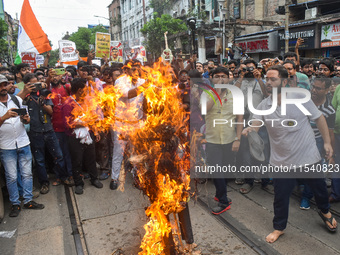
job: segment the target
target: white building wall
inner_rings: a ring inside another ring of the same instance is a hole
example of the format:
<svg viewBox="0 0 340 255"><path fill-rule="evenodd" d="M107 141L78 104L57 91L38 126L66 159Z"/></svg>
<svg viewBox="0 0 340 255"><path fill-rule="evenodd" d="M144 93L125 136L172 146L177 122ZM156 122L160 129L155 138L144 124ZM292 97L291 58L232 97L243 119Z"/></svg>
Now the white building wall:
<svg viewBox="0 0 340 255"><path fill-rule="evenodd" d="M120 0L121 7L122 37L122 41L130 41L129 44L130 47L140 44L143 39L140 30L144 26L143 15L143 0ZM150 0L145 0L145 15L148 22L152 17L153 10L150 6Z"/></svg>

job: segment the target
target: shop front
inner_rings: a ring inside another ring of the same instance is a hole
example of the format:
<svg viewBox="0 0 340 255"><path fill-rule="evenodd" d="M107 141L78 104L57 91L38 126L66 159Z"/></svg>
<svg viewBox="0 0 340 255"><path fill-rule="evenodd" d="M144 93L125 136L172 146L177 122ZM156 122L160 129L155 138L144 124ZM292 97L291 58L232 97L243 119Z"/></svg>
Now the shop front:
<svg viewBox="0 0 340 255"><path fill-rule="evenodd" d="M289 27L289 51L295 51L295 46L298 38L302 38L304 40L303 44L299 46L299 55L302 57L315 58L320 56L321 54L318 46L316 33L317 31L316 27L313 23L313 25L300 27ZM278 43L279 43L278 48L280 55L284 55L285 51L285 33L283 29L279 30L278 31L279 38Z"/></svg>
<svg viewBox="0 0 340 255"><path fill-rule="evenodd" d="M256 62L264 58L271 58L277 56L278 36L277 31L264 31L266 32L261 32L253 34L241 36L235 38L235 42L239 44L243 51L243 53L254 59Z"/></svg>
<svg viewBox="0 0 340 255"><path fill-rule="evenodd" d="M321 29L321 33L320 48L322 49L324 58L325 57L334 57L338 59L340 58L340 21L337 21L339 22L328 24L322 25Z"/></svg>

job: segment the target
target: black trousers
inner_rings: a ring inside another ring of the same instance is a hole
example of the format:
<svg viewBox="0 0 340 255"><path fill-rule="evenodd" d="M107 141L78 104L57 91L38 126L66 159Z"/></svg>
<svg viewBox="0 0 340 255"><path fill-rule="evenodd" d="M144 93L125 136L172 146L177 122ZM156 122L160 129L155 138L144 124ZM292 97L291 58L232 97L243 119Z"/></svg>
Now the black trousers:
<svg viewBox="0 0 340 255"><path fill-rule="evenodd" d="M83 168L88 172L92 182L98 178L98 173L96 167L96 157L94 139L92 135L93 143L89 145L80 143L80 139L77 139L73 136L69 136L68 139L69 147L71 156L72 166L72 170L74 181L76 186L85 186L82 178L80 175Z"/></svg>
<svg viewBox="0 0 340 255"><path fill-rule="evenodd" d="M289 209L289 202L290 196L293 190L296 185L296 179L274 179L273 181L275 194L274 197L274 213L273 226L275 230L283 231L286 227L288 219ZM303 179L304 182L310 187L313 192L318 209L320 209L323 214L328 213L330 206L328 199L328 193L326 183L324 179L320 178L316 179Z"/></svg>
<svg viewBox="0 0 340 255"><path fill-rule="evenodd" d="M207 159L207 165L210 166L225 166L232 165L234 164L235 154L232 150L232 143L228 144L217 144L207 143L206 149ZM228 204L227 195L227 179L225 178L214 178L214 176L212 176L214 181L214 183L216 190L216 196L219 200L220 203L224 204Z"/></svg>

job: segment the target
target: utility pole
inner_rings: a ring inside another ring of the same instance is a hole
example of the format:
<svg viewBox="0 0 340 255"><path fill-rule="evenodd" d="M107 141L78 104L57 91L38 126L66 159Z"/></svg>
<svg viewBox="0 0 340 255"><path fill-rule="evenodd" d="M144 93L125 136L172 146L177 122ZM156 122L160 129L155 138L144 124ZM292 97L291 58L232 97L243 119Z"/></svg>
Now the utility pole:
<svg viewBox="0 0 340 255"><path fill-rule="evenodd" d="M289 50L289 0L285 0L285 52L288 52Z"/></svg>

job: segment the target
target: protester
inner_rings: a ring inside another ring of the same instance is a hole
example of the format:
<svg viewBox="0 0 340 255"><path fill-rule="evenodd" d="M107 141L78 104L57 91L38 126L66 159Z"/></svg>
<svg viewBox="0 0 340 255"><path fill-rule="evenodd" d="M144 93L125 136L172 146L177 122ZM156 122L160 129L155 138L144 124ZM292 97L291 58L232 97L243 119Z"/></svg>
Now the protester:
<svg viewBox="0 0 340 255"><path fill-rule="evenodd" d="M315 164L318 164L321 158L317 148L312 129L309 123L309 119L314 120L321 134L324 141L325 156L327 160L332 157L333 152L327 126L326 120L316 107L311 100L303 105L312 114L308 117L297 108L295 104L287 105L287 116L281 115L281 111L276 109L274 113L262 116L254 114L253 118L255 119L253 127L249 127L243 130L242 134L246 136L252 131L258 131L261 119L266 125L270 139L271 149L270 165L274 166L285 166L290 167L290 165L310 167ZM289 198L296 184L296 179L290 178L288 174L286 178L278 178L274 179L274 189L275 193L274 200L274 216L273 223L274 231L265 238L267 242L272 243L276 241L282 234L287 225L289 205ZM323 178L307 178L302 179L308 184L314 194L317 205L319 209L319 214L329 231L334 232L337 228L337 223L329 210L328 194L326 184ZM269 93L271 93L275 87L278 91L277 98L279 106L281 103L281 89L287 85L288 73L284 67L280 66L273 66L267 70L266 86ZM295 133L277 124L286 119L293 119L299 123L299 127L295 127ZM273 94L261 102L257 108L259 110L267 110L272 104ZM272 125L268 125L266 119L279 119ZM298 98L298 94L291 93L290 98Z"/></svg>
<svg viewBox="0 0 340 255"><path fill-rule="evenodd" d="M88 130L85 123L80 120L76 120L72 114L72 110L75 108L82 108L81 101L86 85L86 79L82 78L75 78L71 84L71 94L65 102L63 108L62 106L64 117L65 132L68 137L68 142L71 156L73 177L75 185L75 193L79 195L83 194L84 184L81 174L83 168L87 171L90 176L90 183L97 188L102 188L103 184L98 179L98 175L96 167L95 154L95 147L94 140L100 140L98 135L95 139L93 132Z"/></svg>
<svg viewBox="0 0 340 255"><path fill-rule="evenodd" d="M18 180L18 170L22 179L24 205L23 209L43 209L45 205L36 203L33 199L32 188L33 190L32 165L32 157L30 147L30 142L23 124L31 122L28 113L21 115L14 111L14 109L23 108L22 101L20 97L8 95L6 88L8 84L6 77L2 75L0 75L0 139L0 158L5 170L6 181L11 205L10 217L16 217L19 215L21 208L21 202L19 199L19 194L17 182Z"/></svg>
<svg viewBox="0 0 340 255"><path fill-rule="evenodd" d="M214 104L214 100L211 98L208 99L207 104L206 127L206 142L207 164L214 166L225 166L234 164L234 155L239 150L240 144L241 133L243 126L238 124L236 128L230 125L219 125L214 128L214 119L226 119L235 121L242 124L243 116L241 115L233 115L232 108L232 95L230 91L225 89L216 89L217 92L222 101L222 105ZM216 208L212 208L212 213L216 215L220 214L230 209L231 200L227 196L227 188L226 179L220 177L213 179L216 191L215 196L215 200L219 202ZM214 84L228 84L228 78L229 72L226 68L218 67L213 71L212 75ZM217 95L213 94L214 99L217 100Z"/></svg>

